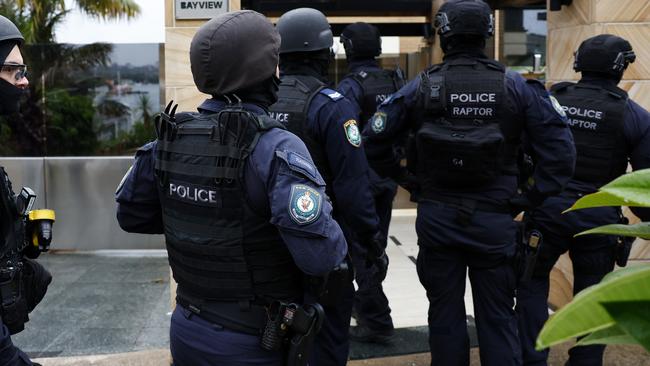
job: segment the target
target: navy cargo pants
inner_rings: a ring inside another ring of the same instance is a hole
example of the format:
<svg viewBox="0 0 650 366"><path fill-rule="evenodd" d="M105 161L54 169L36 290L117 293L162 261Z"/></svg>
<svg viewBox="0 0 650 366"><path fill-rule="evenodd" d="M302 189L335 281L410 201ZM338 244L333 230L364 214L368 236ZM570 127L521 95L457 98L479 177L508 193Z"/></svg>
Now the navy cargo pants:
<svg viewBox="0 0 650 366"><path fill-rule="evenodd" d="M428 314L429 340L433 366L469 366L469 345L464 298L467 272L471 282L480 352L481 366L521 365L521 352L517 329L517 320L514 310L514 299L516 280L511 260L515 250L516 225L511 216L507 214L479 211L475 211L466 225L458 223L458 209L450 205L428 201L421 201L418 206L416 228L420 250L417 259L417 270L420 281L426 290L430 305Z"/></svg>
<svg viewBox="0 0 650 366"><path fill-rule="evenodd" d="M196 315L182 306L178 304L172 315L170 330L170 347L174 366L217 366L221 365L238 366L283 366L283 360L282 353L265 351L260 346L260 336L246 334L229 330L220 325L209 322Z"/></svg>
<svg viewBox="0 0 650 366"><path fill-rule="evenodd" d="M612 236L594 235L572 237L577 233L597 226L619 222L619 208L606 207L587 209L561 214L564 210L571 206L578 196L569 192L564 192L561 196L548 198L531 216L531 222L543 235L543 243L538 256L534 277L528 282L520 285L517 291L517 310L524 365L547 366L548 350L536 351L534 347L536 339L548 317L549 274L560 256L568 251L573 264L574 284L573 295L592 285L599 283L604 276L613 270L615 261L616 238ZM605 346L593 345L594 346L573 347L569 352L571 366L595 366L602 365L602 358Z"/></svg>
<svg viewBox="0 0 650 366"><path fill-rule="evenodd" d="M391 311L388 300L383 290L382 282L377 280L375 266L367 267L365 261L366 250L357 243L353 243L351 251L358 254L353 256L358 288L354 300L354 308L357 314L359 324L363 324L376 331L390 330L394 328L391 316ZM397 185L391 178L382 178L372 173L371 178L371 188L379 221L380 229L385 238L388 238L388 232L391 219L393 201L397 191ZM383 243L385 248L387 243Z"/></svg>

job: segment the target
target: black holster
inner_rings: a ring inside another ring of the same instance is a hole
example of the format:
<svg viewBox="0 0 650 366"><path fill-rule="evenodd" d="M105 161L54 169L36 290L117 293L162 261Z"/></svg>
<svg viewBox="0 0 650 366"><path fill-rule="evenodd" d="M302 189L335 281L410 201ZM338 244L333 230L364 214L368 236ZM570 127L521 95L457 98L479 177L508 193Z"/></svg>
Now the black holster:
<svg viewBox="0 0 650 366"><path fill-rule="evenodd" d="M315 296L317 302L323 306L333 306L339 302L343 295L343 290L346 288L347 284L352 282L354 278L354 272L350 257L348 254L344 261L323 277L309 276L305 276L305 287L309 293Z"/></svg>
<svg viewBox="0 0 650 366"><path fill-rule="evenodd" d="M521 226L518 236L517 244L516 269L519 283L526 283L531 279L535 271L536 261L543 242L543 235L539 230L530 228L526 219L525 219Z"/></svg>
<svg viewBox="0 0 650 366"><path fill-rule="evenodd" d="M305 305L297 311L291 328L293 335L289 341L289 346L286 359L286 366L303 366L307 365L308 360L315 338L322 326L325 316L325 312L319 303Z"/></svg>
<svg viewBox="0 0 650 366"><path fill-rule="evenodd" d="M316 335L320 330L325 317L324 311L321 305L317 303L311 304L299 305L292 303L286 303L279 301L274 301L270 306L268 310L268 320L264 330L260 345L262 349L270 351L277 351L286 346L285 361L285 365L290 366L303 366L307 364L308 358Z"/></svg>
<svg viewBox="0 0 650 366"><path fill-rule="evenodd" d="M617 265L624 268L627 264L631 251L632 245L636 238L635 237L619 236L617 239L616 256L615 260ZM625 217L621 215L620 222L622 224L628 224L629 220Z"/></svg>

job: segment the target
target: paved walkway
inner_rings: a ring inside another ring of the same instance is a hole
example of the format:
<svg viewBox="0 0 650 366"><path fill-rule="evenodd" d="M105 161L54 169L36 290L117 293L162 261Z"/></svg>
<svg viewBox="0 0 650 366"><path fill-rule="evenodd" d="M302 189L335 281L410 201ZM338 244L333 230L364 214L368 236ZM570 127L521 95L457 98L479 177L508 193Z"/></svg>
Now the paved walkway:
<svg viewBox="0 0 650 366"><path fill-rule="evenodd" d="M54 280L44 300L31 315L25 331L14 337L14 342L33 357L55 357L121 353L168 347L170 310L169 271L165 251L99 251L88 253L55 253L41 255L40 261L53 273ZM389 245L387 251L392 263L385 283L385 290L390 301L395 325L398 329L396 340L391 347L352 343L351 357L355 359L423 352L428 351L426 321L428 303L424 291L417 278L415 259L417 255L417 242L414 230L415 210L396 210L390 231ZM467 308L470 313L470 329L473 309L471 298L467 296Z"/></svg>

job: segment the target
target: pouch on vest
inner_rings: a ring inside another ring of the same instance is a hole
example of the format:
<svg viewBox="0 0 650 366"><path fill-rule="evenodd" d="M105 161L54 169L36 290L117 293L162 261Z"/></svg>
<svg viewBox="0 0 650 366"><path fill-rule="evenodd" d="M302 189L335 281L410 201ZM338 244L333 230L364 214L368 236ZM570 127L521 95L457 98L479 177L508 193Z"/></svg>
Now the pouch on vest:
<svg viewBox="0 0 650 366"><path fill-rule="evenodd" d="M418 164L430 168L434 180L433 185L464 188L488 184L495 179L497 175L501 173L502 163L501 155L504 149L504 138L497 124L490 124L481 128L470 126L438 125L429 123L425 123L416 135L416 144L418 152Z"/></svg>

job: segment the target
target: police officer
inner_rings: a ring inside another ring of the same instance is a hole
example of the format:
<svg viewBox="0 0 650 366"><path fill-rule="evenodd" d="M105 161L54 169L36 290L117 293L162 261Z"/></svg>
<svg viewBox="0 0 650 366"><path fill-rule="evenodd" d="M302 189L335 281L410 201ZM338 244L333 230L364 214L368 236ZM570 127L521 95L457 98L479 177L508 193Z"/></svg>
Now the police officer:
<svg viewBox="0 0 650 366"><path fill-rule="evenodd" d="M341 34L340 39L344 47L350 73L340 81L337 89L353 103L360 111L358 120L362 131L364 124L375 112L378 105L403 86L405 81L401 70L385 70L380 68L376 59L381 53L381 36L378 28L368 23L358 22L346 26ZM382 285L374 274L359 263L356 264L356 279L358 286L354 302L358 326L350 329L350 338L359 341L386 342L395 333L387 297L383 291ZM371 169L370 182L382 234L387 238L394 198L397 192L397 183L391 178L399 173L390 170L399 164L389 160L393 157L392 149L399 146L386 148L382 145L376 146L364 144L366 154ZM361 253L364 248L357 248Z"/></svg>
<svg viewBox="0 0 650 366"><path fill-rule="evenodd" d="M253 11L236 11L215 17L199 28L191 43L190 60L195 84L200 91L213 96L198 107L199 113L165 113L157 123L158 139L139 149L133 166L116 192L118 222L125 231L144 233L164 233L173 275L178 284L177 305L171 319L170 346L175 365L283 365L283 352L263 350L260 345L262 332L277 302L291 303L302 299L302 274L323 276L344 260L347 246L339 225L332 219L332 207L325 192L325 184L303 143L267 115L268 107L276 101L279 36L272 24L262 15Z"/></svg>
<svg viewBox="0 0 650 366"><path fill-rule="evenodd" d="M370 141L388 141L408 129L415 130L415 158L408 162L414 171L420 187L416 227L419 248L417 271L430 303L428 318L432 365L469 365L469 347L464 300L466 277L469 268L482 365L518 365L522 363L514 303L516 277L512 261L516 249L515 238L516 224L512 216L542 202L546 197L558 193L572 176L575 157L573 141L561 107L555 108L541 82L526 80L485 55L486 39L493 34L493 19L490 8L485 2L476 0L449 0L442 5L436 15L436 26L444 56L443 62L427 69L381 105L364 131ZM517 154L524 134L533 147L537 163L533 176L534 183L521 195L517 194Z"/></svg>
<svg viewBox="0 0 650 366"><path fill-rule="evenodd" d="M532 279L519 287L517 297L517 310L525 365L547 365L548 350L537 352L534 347L537 336L548 316L549 273L560 256L568 250L573 263L574 294L598 282L613 269L616 261L623 265L630 253L625 251L625 245L612 236L587 236L574 238L575 234L594 227L618 222L621 215L620 208L606 207L581 210L562 215L562 211L569 207L581 196L595 192L603 185L625 173L629 161L635 170L650 168L650 113L630 99L625 91L617 87L627 67L636 57L629 42L618 36L603 34L584 40L575 54L574 69L582 75L578 83L560 83L553 86L552 91L568 116L577 152L577 159L574 176L563 193L549 198L530 215L530 223L542 232L544 240L537 258L536 267ZM570 348L569 365L601 365L605 346L596 345ZM635 214L647 221L650 217L647 210L632 208Z"/></svg>
<svg viewBox="0 0 650 366"><path fill-rule="evenodd" d="M351 246L351 254L354 259L364 257L364 266L374 265L376 276L380 278L385 277L387 262L384 252L372 195L369 189L369 170L362 146L361 137L354 106L338 92L327 87L328 67L332 59L333 36L326 18L320 11L308 8L298 8L283 14L277 22L277 27L282 39L280 50L281 81L277 103L271 107L271 115L284 124L304 141L327 185L328 196L332 198L336 219L340 223L348 242L357 241L366 253L356 253ZM354 289L351 280L347 284L343 295L336 302L325 307L327 319L319 336L310 365L346 365L349 346L348 337Z"/></svg>
<svg viewBox="0 0 650 366"><path fill-rule="evenodd" d="M17 218L14 212L16 207L6 207L7 204L12 206L15 196L8 176L2 167L0 167L0 194L4 195L0 201L0 234L2 238L0 249L2 253L2 267L6 266L7 261L15 259L20 263L12 268L22 267L20 271L11 276L10 280L3 278L0 282L0 287L4 291L10 290L7 298L3 298L0 307L0 364L9 366L20 365L39 365L30 361L28 356L12 344L10 336L23 330L27 315L43 297L51 279L50 274L37 262L25 259L17 252L18 258L7 258L12 255L9 247L17 245L13 243L20 234L15 232ZM26 93L29 82L26 76L26 67L20 49L24 41L23 36L15 25L5 17L0 15L0 59L2 63L0 70L0 115L9 117L18 111L20 99ZM25 289L16 297L11 289L20 288ZM10 272L6 268L2 268L4 273ZM25 228L18 225L20 231ZM16 279L21 282L15 284Z"/></svg>

